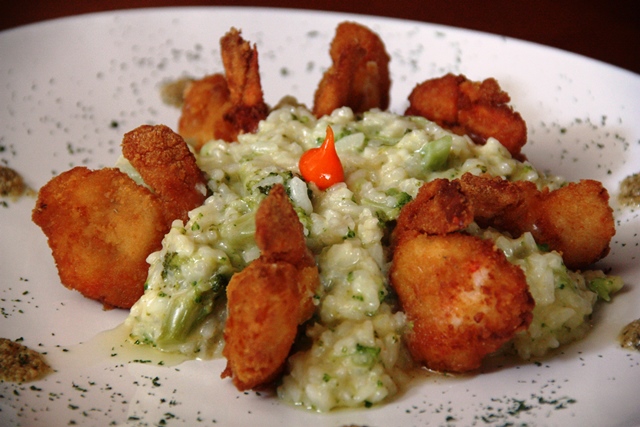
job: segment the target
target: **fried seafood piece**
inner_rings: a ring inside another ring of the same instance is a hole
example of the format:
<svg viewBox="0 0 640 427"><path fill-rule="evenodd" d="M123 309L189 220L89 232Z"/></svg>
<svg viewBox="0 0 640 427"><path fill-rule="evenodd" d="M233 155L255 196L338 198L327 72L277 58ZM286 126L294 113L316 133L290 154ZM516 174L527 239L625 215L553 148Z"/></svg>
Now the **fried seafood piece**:
<svg viewBox="0 0 640 427"><path fill-rule="evenodd" d="M32 216L33 221L40 226L47 237L62 282L66 287L80 291L86 297L100 301L107 307L130 308L142 294L148 270L146 259L149 254L160 249L163 236L168 232L174 219L187 220L189 211L202 204L206 195L206 183L184 139L165 126L149 126L145 125L125 134L122 143L123 154L140 174L145 182L152 190L140 185L119 169L107 168L94 171L79 166L50 180L40 191Z"/></svg>
<svg viewBox="0 0 640 427"><path fill-rule="evenodd" d="M445 234L464 229L473 221L473 213L471 204L463 192L460 184L457 180L438 179L422 184L415 199L403 206L398 217L391 240L395 243L407 236L411 236L419 233L432 234Z"/></svg>
<svg viewBox="0 0 640 427"><path fill-rule="evenodd" d="M260 205L256 215L256 242L261 251L261 256L240 272L233 275L227 289L228 318L224 330L225 346L222 353L227 359L227 365L221 377L232 377L234 385L240 390L255 389L265 387L279 376L285 366L285 362L297 335L298 326L310 318L314 311L313 297L320 285L318 270L312 255L306 246L302 226L288 198L282 185L275 185Z"/></svg>
<svg viewBox="0 0 640 427"><path fill-rule="evenodd" d="M610 242L615 233L615 226L612 209L609 204L609 196L607 191L600 182L593 180L582 180L577 183L571 183L555 191L542 193L540 202L531 206L530 217L533 221L526 225L538 243L547 245L552 249L562 253L563 259L566 266L571 269L583 269L605 257L610 252Z"/></svg>
<svg viewBox="0 0 640 427"><path fill-rule="evenodd" d="M238 132L247 133L254 132L257 128L259 122L268 115L268 107L264 101L259 72L258 52L255 46L251 47L248 41L243 40L238 29L232 28L221 40L221 51L225 74L230 93L231 108L225 115L225 120L231 123Z"/></svg>
<svg viewBox="0 0 640 427"><path fill-rule="evenodd" d="M509 218L509 222L514 221L525 223L530 221L531 208L542 194L534 183L526 181L511 182L500 177L495 177L487 174L479 175L474 175L470 173L464 173L459 180L462 191L471 202L474 221L484 227L491 225L506 231L513 231L514 227L501 220ZM523 234L521 230L518 234Z"/></svg>
<svg viewBox="0 0 640 427"><path fill-rule="evenodd" d="M387 109L389 104L390 79L388 66L390 58L380 37L368 28L353 22L342 22L338 26L330 48L331 66L324 74L315 93L314 98L313 114L317 117L327 115L337 108L347 106L357 113L367 111L374 108Z"/></svg>
<svg viewBox="0 0 640 427"><path fill-rule="evenodd" d="M548 247L561 253L566 266L571 269L583 269L606 256L610 249L610 242L615 233L615 226L612 209L609 204L609 194L600 182L592 180L582 180L553 191L539 191L533 183L523 181L511 182L498 178L465 174L460 180L464 194L470 199L476 221L482 226L490 226L517 236L530 231L537 243Z"/></svg>
<svg viewBox="0 0 640 427"><path fill-rule="evenodd" d="M461 233L451 233L444 235L434 235L420 234L401 240L395 249L390 274L391 282L412 327L405 336L408 347L414 359L429 368L440 371L463 372L479 368L484 357L496 351L519 331L525 330L531 322L534 305L522 270L508 261L502 252L496 249L491 242Z"/></svg>
<svg viewBox="0 0 640 427"><path fill-rule="evenodd" d="M207 195L205 178L202 172L198 167L194 156L182 137L164 125L143 125L125 134L122 143L122 154L140 174L146 184L152 188L162 201L168 223L175 219L179 219L186 222L188 218L188 212L203 203Z"/></svg>
<svg viewBox="0 0 640 427"><path fill-rule="evenodd" d="M480 82L469 81L464 75L447 74L441 77L427 80L419 84L414 88L409 96L410 105L405 112L406 115L416 115L424 117L459 135L468 135L476 144L484 144L489 137L493 137L506 147L514 158L524 159L521 150L527 140L527 133L526 124L518 112L514 111L508 104L510 97L506 92L502 91L497 81L491 77Z"/></svg>
<svg viewBox="0 0 640 427"><path fill-rule="evenodd" d="M284 262L296 266L299 272L298 286L300 291L301 299L299 323L303 323L312 315L315 309L312 297L316 292L319 285L319 280L317 266L313 255L306 245L303 227L297 215L294 210L283 186L277 184L270 191L268 196L261 204L256 214L256 226L255 241L261 252L261 259L271 262Z"/></svg>
<svg viewBox="0 0 640 427"><path fill-rule="evenodd" d="M83 167L76 167L53 178L39 192L37 202L32 214L32 220L41 228L48 239L62 284L81 293L86 297L102 302L105 307L129 308L141 297L148 270L147 256L152 252L160 249L163 236L168 232L171 224L166 221L163 203L149 190L137 184L128 176L117 169L108 168L92 171Z"/></svg>
<svg viewBox="0 0 640 427"><path fill-rule="evenodd" d="M232 123L225 119L225 114L230 108L230 94L227 82L223 74L212 74L201 79L190 82L186 87L183 98L183 104L178 126L178 132L198 150L208 141L214 139L219 139L231 142L237 138L237 132Z"/></svg>
<svg viewBox="0 0 640 427"><path fill-rule="evenodd" d="M232 377L234 384L238 390L256 389L266 386L277 378L282 371L287 357L296 337L298 325L300 297L297 285L298 272L293 265L286 263L270 262L259 259L253 262L241 272L234 275L227 288L228 308L228 317L224 332L225 342L223 354L227 359L227 365L221 377Z"/></svg>
<svg viewBox="0 0 640 427"><path fill-rule="evenodd" d="M185 90L182 111L179 121L179 133L191 142L198 151L204 143L212 139L221 139L229 142L236 141L238 134L255 132L259 122L267 116L269 109L264 100L259 71L258 53L256 48L242 38L239 30L232 28L220 39L221 53L225 74L213 74L190 83Z"/></svg>

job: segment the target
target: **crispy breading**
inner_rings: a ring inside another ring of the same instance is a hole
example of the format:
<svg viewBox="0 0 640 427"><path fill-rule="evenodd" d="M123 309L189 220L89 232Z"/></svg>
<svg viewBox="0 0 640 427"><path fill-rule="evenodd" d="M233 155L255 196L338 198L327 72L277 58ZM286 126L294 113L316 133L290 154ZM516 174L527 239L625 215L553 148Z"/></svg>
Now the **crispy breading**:
<svg viewBox="0 0 640 427"><path fill-rule="evenodd" d="M275 185L270 190L268 196L261 203L255 217L256 227L255 239L263 257L271 261L283 261L295 265L299 264L306 255L308 251L305 240L298 236L304 236L303 227L295 211L292 207L283 185Z"/></svg>
<svg viewBox="0 0 640 427"><path fill-rule="evenodd" d="M427 80L419 84L414 88L409 96L410 105L405 112L406 115L418 115L433 121L459 135L468 135L476 144L484 144L489 137L493 137L506 147L514 158L524 159L521 150L527 141L527 133L526 124L518 112L514 111L508 104L510 98L508 94L502 90L495 79L489 78L481 82L474 82L469 80L463 75L454 75L449 73L441 77Z"/></svg>
<svg viewBox="0 0 640 427"><path fill-rule="evenodd" d="M474 219L483 226L490 226L509 233L517 237L529 231L539 245L547 245L550 249L561 253L566 266L571 269L583 269L606 256L610 249L610 242L615 233L613 211L609 205L609 196L607 190L599 182L592 180L582 180L577 183L571 183L554 191L543 190L539 191L533 183L524 181L510 182L497 177L477 176L465 173L460 180L464 194L469 198L474 212Z"/></svg>
<svg viewBox="0 0 640 427"><path fill-rule="evenodd" d="M492 227L517 237L526 232L534 232L534 226L535 220L533 207L541 203L544 196L550 191L546 189L540 191L534 183L527 181L516 181L512 182L500 177L495 177L485 174L477 176L466 172L459 180L464 193L471 201L475 221L482 227Z"/></svg>
<svg viewBox="0 0 640 427"><path fill-rule="evenodd" d="M76 167L53 178L40 190L36 206L32 214L33 221L40 226L48 239L62 284L81 293L86 297L100 301L107 307L130 308L142 294L148 268L146 257L152 252L160 249L163 236L168 232L170 224L165 219L164 207L158 198L147 189L135 183L130 177L118 170L109 168L93 171L83 167Z"/></svg>
<svg viewBox="0 0 640 427"><path fill-rule="evenodd" d="M472 206L463 192L458 180L436 179L422 185L415 199L403 206L397 219L396 226L393 233L393 241L396 242L405 236L417 233L436 234L445 234L466 228L473 220Z"/></svg>
<svg viewBox="0 0 640 427"><path fill-rule="evenodd" d="M306 245L303 227L282 185L275 185L270 191L268 197L263 200L256 214L256 226L255 241L261 252L261 258L269 262L285 262L296 266L300 274L298 281L301 298L301 311L299 323L306 321L312 314L315 309L311 298L315 293L319 284L318 272L314 256Z"/></svg>
<svg viewBox="0 0 640 427"><path fill-rule="evenodd" d="M193 155L182 138L164 125L152 126L145 125L125 134L122 145L123 153L151 189L138 184L118 169L109 168L93 171L79 166L50 180L40 191L32 217L33 221L40 226L47 237L62 283L67 287L78 290L86 297L100 301L107 307L129 308L141 297L148 270L147 255L161 248L161 241L175 219L186 221L188 212L203 203L206 195L206 183Z"/></svg>
<svg viewBox="0 0 640 427"><path fill-rule="evenodd" d="M220 39L221 54L225 73L206 76L189 84L185 90L182 110L178 128L179 133L198 150L210 139L220 139L230 142L236 141L239 134L255 132L260 121L268 115L269 109L264 100L259 71L258 52L256 48L242 38L239 30L232 28Z"/></svg>
<svg viewBox="0 0 640 427"><path fill-rule="evenodd" d="M342 22L338 26L330 48L330 54L332 61L332 65L324 74L314 95L313 113L317 117L330 114L335 109L345 106L350 107L355 113L364 112L374 108L386 109L389 104L390 79L388 66L390 58L386 51L384 44L378 35L365 26L352 22Z"/></svg>
<svg viewBox="0 0 640 427"><path fill-rule="evenodd" d="M526 329L531 321L534 302L529 292L524 274L520 268L510 263L501 251L497 250L490 241L459 233L434 236L419 234L401 241L394 252L390 276L391 282L412 327L406 335L407 345L414 359L431 369L442 371L461 372L477 369L485 356L494 352L513 337L516 332Z"/></svg>
<svg viewBox="0 0 640 427"><path fill-rule="evenodd" d="M268 195L261 203L256 214L256 241L262 255L242 271L233 276L227 288L228 319L224 330L225 344L223 354L227 359L227 366L221 377L232 377L234 385L240 390L259 388L268 384L280 374L296 337L298 325L309 319L314 311L313 298L320 285L318 270L313 256L306 246L302 226L282 185L278 184L271 189Z"/></svg>
<svg viewBox="0 0 640 427"><path fill-rule="evenodd" d="M226 79L223 74L214 74L191 82L186 86L182 108L178 126L179 133L198 151L205 142L214 139L219 139L227 141L234 141L237 136L237 132L231 123L226 120L224 116L230 107L230 94Z"/></svg>
<svg viewBox="0 0 640 427"><path fill-rule="evenodd" d="M198 168L195 158L182 137L164 125L143 125L125 134L122 143L122 154L140 174L146 184L150 186L162 200L168 222L177 219L187 222L188 218L188 212L203 203L206 197L206 182L202 171Z"/></svg>
<svg viewBox="0 0 640 427"><path fill-rule="evenodd" d="M225 115L225 120L231 123L239 133L250 133L256 130L259 122L268 115L268 106L264 103L259 71L258 52L255 46L251 46L247 41L243 40L238 30L233 28L220 40L222 58L227 82L229 87L231 108Z"/></svg>
<svg viewBox="0 0 640 427"><path fill-rule="evenodd" d="M571 183L557 190L543 194L540 203L531 205L532 213L534 220L530 230L539 244L547 244L550 248L562 253L563 259L566 266L571 269L583 269L606 256L610 249L610 242L615 233L615 226L612 209L609 205L609 196L607 191L600 182L592 180L582 180L577 183Z"/></svg>
<svg viewBox="0 0 640 427"><path fill-rule="evenodd" d="M298 271L293 265L283 262L270 262L259 259L254 261L240 273L234 274L227 288L228 308L228 317L224 331L225 345L223 353L227 360L227 365L221 377L232 377L234 385L240 390L254 389L266 385L276 379L283 369L285 361L294 342L298 328L300 297L297 283Z"/></svg>

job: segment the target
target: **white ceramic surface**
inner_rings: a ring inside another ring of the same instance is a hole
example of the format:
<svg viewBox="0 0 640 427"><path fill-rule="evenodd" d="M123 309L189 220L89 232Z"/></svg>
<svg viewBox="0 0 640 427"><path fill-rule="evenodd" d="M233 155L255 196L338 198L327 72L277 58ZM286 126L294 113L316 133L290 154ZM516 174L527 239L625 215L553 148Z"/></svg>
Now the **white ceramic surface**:
<svg viewBox="0 0 640 427"><path fill-rule="evenodd" d="M38 189L54 175L76 165L111 166L117 158L123 133L145 123L163 123L176 128L179 111L162 104L158 90L163 81L221 71L218 40L232 25L241 29L245 38L257 44L266 101L272 105L288 93L309 105L323 70L329 65L328 47L337 23L350 18L369 26L381 35L392 58L392 111L403 112L413 85L446 72L462 73L475 80L494 76L511 96L512 103L528 123L530 141L523 151L537 167L572 179L601 179L612 195L618 230L609 256L600 264L625 278L626 288L609 304L600 305L593 319L594 328L587 338L542 361L500 367L480 375L458 378L435 377L418 382L388 404L364 410L317 414L290 407L269 395L237 392L228 380L219 379L225 361L158 362L126 355L109 332L124 321L126 311L104 311L100 305L62 287L43 233L29 220L36 199L0 200L0 335L46 353L57 371L43 380L25 384L0 383L0 425L48 426L67 425L116 425L325 426L362 425L383 427L428 426L538 425L623 426L640 425L640 353L620 349L615 338L624 325L640 316L640 209L618 209L615 201L622 178L640 171L640 76L576 55L512 39L429 24L363 16L299 11L228 8L180 8L104 13L57 20L0 32L0 163L19 171L31 187Z"/></svg>

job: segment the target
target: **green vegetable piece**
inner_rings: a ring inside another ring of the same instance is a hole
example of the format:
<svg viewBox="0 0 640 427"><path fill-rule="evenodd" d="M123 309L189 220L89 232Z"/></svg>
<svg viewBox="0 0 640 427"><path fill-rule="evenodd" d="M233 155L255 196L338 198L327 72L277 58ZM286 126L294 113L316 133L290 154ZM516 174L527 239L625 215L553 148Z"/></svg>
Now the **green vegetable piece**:
<svg viewBox="0 0 640 427"><path fill-rule="evenodd" d="M204 318L213 311L213 306L217 297L223 293L228 282L227 278L220 274L216 274L205 284L197 284L191 288L171 295L171 301L163 321L161 334L159 336L156 344L163 346L169 344L178 344L185 341L190 332L201 323Z"/></svg>
<svg viewBox="0 0 640 427"><path fill-rule="evenodd" d="M419 153L422 157L422 165L424 169L435 171L443 169L446 165L450 152L452 144L452 138L449 134L439 139L428 143L418 150Z"/></svg>
<svg viewBox="0 0 640 427"><path fill-rule="evenodd" d="M381 351L381 347L375 347L365 346L358 343L356 346L356 353L352 355L354 363L357 365L362 366L372 367L376 362Z"/></svg>
<svg viewBox="0 0 640 427"><path fill-rule="evenodd" d="M621 278L617 276L609 276L607 277L597 277L593 279L588 281L587 286L588 284L589 289L596 293L600 299L609 302L611 299L611 295L619 290L623 287L623 282Z"/></svg>

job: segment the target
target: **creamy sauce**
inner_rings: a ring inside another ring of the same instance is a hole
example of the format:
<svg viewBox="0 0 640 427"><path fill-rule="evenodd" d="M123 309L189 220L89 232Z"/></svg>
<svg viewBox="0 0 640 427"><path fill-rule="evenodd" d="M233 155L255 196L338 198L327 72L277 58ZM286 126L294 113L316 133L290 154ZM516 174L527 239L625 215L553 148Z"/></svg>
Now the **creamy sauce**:
<svg viewBox="0 0 640 427"><path fill-rule="evenodd" d="M22 383L40 378L52 370L45 360L43 355L16 342L4 338L0 338L0 381L18 382Z"/></svg>
<svg viewBox="0 0 640 427"><path fill-rule="evenodd" d="M618 198L620 204L627 206L640 206L640 173L636 173L631 175L627 177L621 182L620 187L620 192Z"/></svg>
<svg viewBox="0 0 640 427"><path fill-rule="evenodd" d="M182 354L163 352L150 346L133 344L128 338L130 330L123 324L113 329L101 332L88 341L69 347L65 347L62 352L54 349L48 349L47 354L49 360L56 370L61 371L72 369L79 365L86 365L88 360L93 364L117 364L140 363L161 366L176 366L192 358Z"/></svg>
<svg viewBox="0 0 640 427"><path fill-rule="evenodd" d="M636 319L638 320L633 321L624 327L621 332L619 336L619 340L622 347L628 349L640 351L640 319Z"/></svg>

